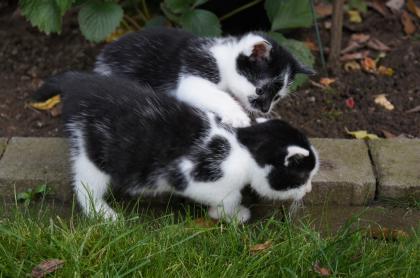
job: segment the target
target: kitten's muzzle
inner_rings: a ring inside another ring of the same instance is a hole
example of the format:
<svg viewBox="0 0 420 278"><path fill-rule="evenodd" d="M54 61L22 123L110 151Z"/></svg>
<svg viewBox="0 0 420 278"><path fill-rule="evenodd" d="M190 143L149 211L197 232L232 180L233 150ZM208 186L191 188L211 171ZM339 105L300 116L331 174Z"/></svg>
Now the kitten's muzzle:
<svg viewBox="0 0 420 278"><path fill-rule="evenodd" d="M271 105L271 101L267 100L267 98L263 97L259 96L261 97L254 98L249 100L251 107L264 113L265 113L269 112Z"/></svg>

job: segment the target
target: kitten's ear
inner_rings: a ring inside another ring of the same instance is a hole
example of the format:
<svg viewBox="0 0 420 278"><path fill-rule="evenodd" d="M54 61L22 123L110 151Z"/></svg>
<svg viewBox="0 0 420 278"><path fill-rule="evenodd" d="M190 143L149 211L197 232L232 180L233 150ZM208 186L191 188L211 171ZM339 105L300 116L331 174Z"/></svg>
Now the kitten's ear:
<svg viewBox="0 0 420 278"><path fill-rule="evenodd" d="M266 58L266 59L269 58L271 49L272 49L272 45L267 41L264 40L260 41L259 41L253 44L245 53L247 56L254 60L260 60Z"/></svg>
<svg viewBox="0 0 420 278"><path fill-rule="evenodd" d="M298 146L289 146L287 149L287 154L284 161L284 165L287 167L292 160L297 160L303 158L301 157L305 157L309 156L309 152L308 150Z"/></svg>
<svg viewBox="0 0 420 278"><path fill-rule="evenodd" d="M299 74L311 75L309 76L314 75L317 73L313 70L313 69L305 65L298 63L297 67L295 69L295 73L297 74L301 73Z"/></svg>

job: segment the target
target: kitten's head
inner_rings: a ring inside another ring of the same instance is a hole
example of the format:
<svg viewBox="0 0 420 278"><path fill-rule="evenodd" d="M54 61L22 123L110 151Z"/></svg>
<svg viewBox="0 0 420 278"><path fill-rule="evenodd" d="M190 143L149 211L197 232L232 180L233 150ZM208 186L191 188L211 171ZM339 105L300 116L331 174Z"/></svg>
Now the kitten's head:
<svg viewBox="0 0 420 278"><path fill-rule="evenodd" d="M251 180L251 186L259 195L272 199L279 199L284 200L288 199L299 200L312 189L312 178L317 173L319 166L319 162L317 152L309 142L306 136L295 128L283 121L279 120L268 120L268 121L244 128L238 129L238 140L247 147L259 167L253 172Z"/></svg>
<svg viewBox="0 0 420 278"><path fill-rule="evenodd" d="M257 33L249 33L241 38L238 44L240 49L239 54L236 59L236 66L237 72L242 76L246 78L242 80L242 86L238 86L240 91L242 104L250 111L257 111L265 113L269 112L273 105L288 93L288 88L293 82L297 73L310 75L315 73L313 70L303 65L288 51L271 38L263 34Z"/></svg>

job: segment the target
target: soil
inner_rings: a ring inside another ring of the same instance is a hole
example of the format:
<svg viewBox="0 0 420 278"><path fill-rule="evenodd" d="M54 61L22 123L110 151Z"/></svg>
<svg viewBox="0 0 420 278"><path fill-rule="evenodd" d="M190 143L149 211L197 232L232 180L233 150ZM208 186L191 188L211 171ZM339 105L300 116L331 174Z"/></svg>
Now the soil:
<svg viewBox="0 0 420 278"><path fill-rule="evenodd" d="M319 64L315 69L320 73L311 79L318 82L320 78L329 76L336 79L329 89L322 89L308 84L292 94L278 105L277 110L281 117L302 129L311 137L328 137L345 138L350 136L344 130L365 130L382 136L384 131L408 137L420 137L420 112L405 113L410 109L420 105L420 47L419 32L409 37L405 36L399 18L392 15L386 18L370 9L360 24L345 23L343 46L347 46L351 33L367 33L391 47L391 51L381 60L381 64L394 69L395 73L392 77L381 76L361 71L347 72L342 70L338 73L329 75ZM49 113L35 110L26 105L26 100L40 85L44 79L56 73L67 70L91 70L94 60L102 45L94 45L84 40L77 27L77 17L71 14L66 19L61 35L46 35L39 32L20 16L13 13L14 9L0 11L0 137L21 136L63 136L59 117L52 117ZM374 103L374 97L379 94L385 94L395 107L394 111L389 111ZM322 42L324 46L329 46L329 31L324 28L323 21L320 21ZM301 39L315 40L312 30L310 32L296 35ZM353 109L347 107L345 101L352 96L356 105ZM420 30L420 21L416 19L417 30ZM372 52L372 58L379 53Z"/></svg>

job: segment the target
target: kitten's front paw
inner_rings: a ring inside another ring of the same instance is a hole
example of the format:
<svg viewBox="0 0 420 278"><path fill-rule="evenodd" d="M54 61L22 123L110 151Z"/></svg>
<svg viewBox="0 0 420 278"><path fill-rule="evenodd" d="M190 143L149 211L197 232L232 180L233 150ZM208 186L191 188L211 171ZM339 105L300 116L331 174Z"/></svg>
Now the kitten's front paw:
<svg viewBox="0 0 420 278"><path fill-rule="evenodd" d="M238 210L235 216L236 216L236 220L240 223L243 223L248 221L251 217L251 213L249 209L243 206L239 206L238 209Z"/></svg>
<svg viewBox="0 0 420 278"><path fill-rule="evenodd" d="M211 218L216 219L220 219L222 218L229 222L232 222L243 223L249 220L251 216L251 213L249 209L243 206L238 206L237 208L230 212L226 213L226 212L223 207L217 206L219 207L210 207L208 211L208 214Z"/></svg>
<svg viewBox="0 0 420 278"><path fill-rule="evenodd" d="M225 114L222 118L222 122L233 127L237 128L250 126L251 121L247 114L242 111L239 111L235 112L231 112L227 114Z"/></svg>

